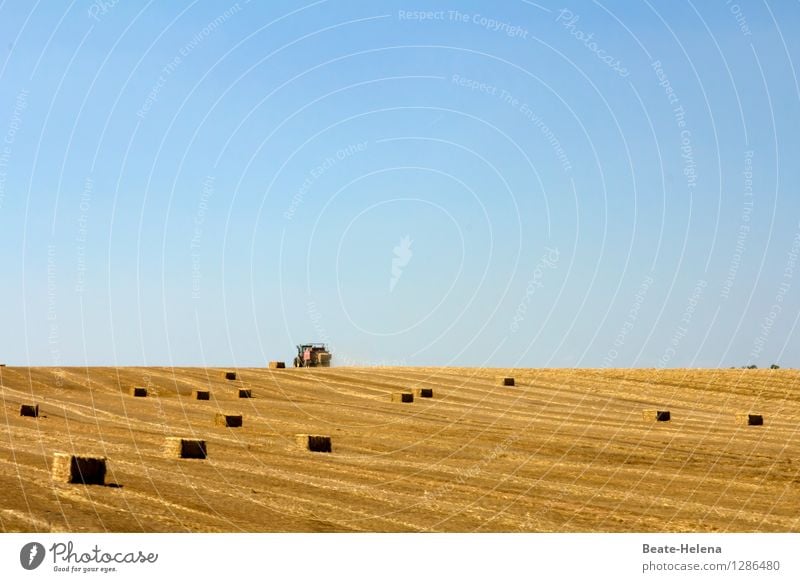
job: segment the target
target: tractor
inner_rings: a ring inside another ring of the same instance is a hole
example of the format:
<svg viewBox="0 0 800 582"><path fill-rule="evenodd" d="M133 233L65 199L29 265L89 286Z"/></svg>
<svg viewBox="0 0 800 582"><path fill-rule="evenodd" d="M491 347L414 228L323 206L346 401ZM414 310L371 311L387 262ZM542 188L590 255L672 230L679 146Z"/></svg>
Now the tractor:
<svg viewBox="0 0 800 582"><path fill-rule="evenodd" d="M297 355L294 359L294 367L330 367L331 355L326 345L322 343L305 344L297 345Z"/></svg>

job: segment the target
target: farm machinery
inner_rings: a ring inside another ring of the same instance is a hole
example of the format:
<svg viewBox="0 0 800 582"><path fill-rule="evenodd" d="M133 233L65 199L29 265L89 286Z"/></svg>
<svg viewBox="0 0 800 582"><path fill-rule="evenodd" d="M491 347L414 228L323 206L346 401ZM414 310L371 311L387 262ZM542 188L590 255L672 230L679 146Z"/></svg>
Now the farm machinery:
<svg viewBox="0 0 800 582"><path fill-rule="evenodd" d="M294 359L294 367L330 367L330 364L332 356L326 344L320 343L305 344L297 345L297 355Z"/></svg>

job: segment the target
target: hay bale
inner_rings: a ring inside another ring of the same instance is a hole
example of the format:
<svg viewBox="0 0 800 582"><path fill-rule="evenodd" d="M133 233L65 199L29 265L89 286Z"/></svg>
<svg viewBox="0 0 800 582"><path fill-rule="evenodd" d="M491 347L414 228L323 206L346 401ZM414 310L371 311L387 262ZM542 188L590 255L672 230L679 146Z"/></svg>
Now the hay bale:
<svg viewBox="0 0 800 582"><path fill-rule="evenodd" d="M764 422L763 415L758 414L742 413L736 413L736 423L751 426L763 426Z"/></svg>
<svg viewBox="0 0 800 582"><path fill-rule="evenodd" d="M670 411L666 410L643 410L643 419L646 421L663 422L667 422L671 420L671 416Z"/></svg>
<svg viewBox="0 0 800 582"><path fill-rule="evenodd" d="M237 379L237 375L236 372L231 372L229 371L225 373L225 379L228 380L235 380Z"/></svg>
<svg viewBox="0 0 800 582"><path fill-rule="evenodd" d="M65 453L55 453L51 470L53 480L58 482L76 484L74 483L105 485L106 463L106 458L102 457L96 457L76 456Z"/></svg>
<svg viewBox="0 0 800 582"><path fill-rule="evenodd" d="M241 427L243 423L242 415L232 415L220 413L217 413L215 417L215 424L218 426L222 426L232 428Z"/></svg>
<svg viewBox="0 0 800 582"><path fill-rule="evenodd" d="M391 395L391 401L393 402L412 403L414 400L414 394L411 392L398 392Z"/></svg>
<svg viewBox="0 0 800 582"><path fill-rule="evenodd" d="M146 397L148 396L148 392L147 388L143 387L133 387L131 390L131 395L135 397Z"/></svg>
<svg viewBox="0 0 800 582"><path fill-rule="evenodd" d="M20 416L27 417L31 417L35 418L39 416L39 405L27 404L22 404L20 408Z"/></svg>
<svg viewBox="0 0 800 582"><path fill-rule="evenodd" d="M195 390L195 399L198 400L210 400L210 391L206 390Z"/></svg>
<svg viewBox="0 0 800 582"><path fill-rule="evenodd" d="M513 377L501 377L499 380L499 384L502 386L515 386L515 378Z"/></svg>
<svg viewBox="0 0 800 582"><path fill-rule="evenodd" d="M331 453L332 451L332 446L331 437L326 435L319 435L297 434L296 437L296 441L299 446L304 449L312 452Z"/></svg>
<svg viewBox="0 0 800 582"><path fill-rule="evenodd" d="M270 361L269 364L269 368L274 369L285 369L285 362L279 361Z"/></svg>
<svg viewBox="0 0 800 582"><path fill-rule="evenodd" d="M175 437L167 437L165 444L165 452L166 456L175 458L196 459L207 459L207 449L206 440L190 439Z"/></svg>
<svg viewBox="0 0 800 582"><path fill-rule="evenodd" d="M419 388L414 390L414 396L421 398L433 398L433 388Z"/></svg>
<svg viewBox="0 0 800 582"><path fill-rule="evenodd" d="M252 398L252 390L250 389L239 389L238 392L238 397L241 398Z"/></svg>

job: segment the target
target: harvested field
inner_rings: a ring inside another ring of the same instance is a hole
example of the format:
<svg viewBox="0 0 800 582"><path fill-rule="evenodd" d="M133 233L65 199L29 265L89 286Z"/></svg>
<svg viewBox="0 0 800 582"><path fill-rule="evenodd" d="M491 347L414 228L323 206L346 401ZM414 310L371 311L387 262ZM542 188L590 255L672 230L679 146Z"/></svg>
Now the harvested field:
<svg viewBox="0 0 800 582"><path fill-rule="evenodd" d="M278 374L268 368L240 370L243 389L257 390L260 398L242 401L225 378L225 369L175 368L64 368L57 378L55 369L4 367L1 392L5 415L0 444L0 530L8 532L213 532L326 531L773 532L800 532L800 373L792 370L647 370L515 369L516 389L503 388L496 379L509 370L428 368L345 368L287 369ZM108 460L114 487L81 487L53 481L50 473L55 452L92 451ZM203 461L181 460L174 443L165 455L165 441L176 434L185 440L203 439L212 453ZM390 396L410 386L436 386L436 397L418 406L393 403ZM300 454L297 434L328 435L336 442L332 454ZM212 415L223 410L243 411L249 421L234 431L213 425ZM47 412L47 421L34 423L18 414L22 405L37 401ZM749 427L731 421L740 411L755 411L765 419L763 426ZM157 388L158 398L129 398L128 387L149 383ZM643 410L670 410L671 422L642 421ZM212 403L195 401L194 391L200 386L215 393Z"/></svg>

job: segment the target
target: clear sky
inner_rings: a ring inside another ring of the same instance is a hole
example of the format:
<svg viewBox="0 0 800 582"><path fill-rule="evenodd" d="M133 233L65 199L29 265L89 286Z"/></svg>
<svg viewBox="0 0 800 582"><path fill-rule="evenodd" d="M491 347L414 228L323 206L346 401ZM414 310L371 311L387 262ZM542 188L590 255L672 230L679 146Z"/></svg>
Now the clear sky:
<svg viewBox="0 0 800 582"><path fill-rule="evenodd" d="M328 341L337 364L630 367L799 366L800 266L800 100L797 2L667 1L562 2L490 1L144 2L85 0L61 3L6 0L0 4L0 239L3 261L0 291L0 362L22 365L263 365L273 359L290 361L297 342Z"/></svg>

